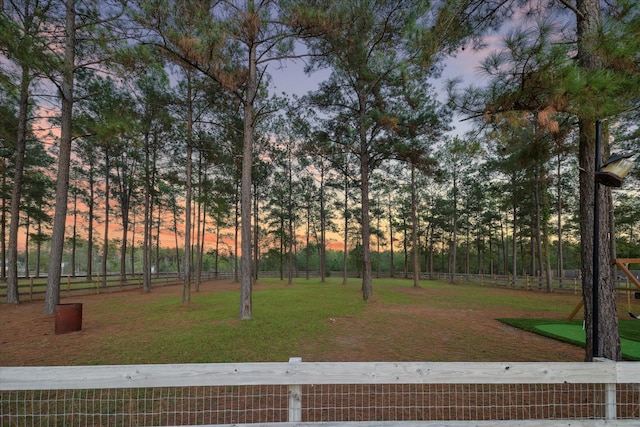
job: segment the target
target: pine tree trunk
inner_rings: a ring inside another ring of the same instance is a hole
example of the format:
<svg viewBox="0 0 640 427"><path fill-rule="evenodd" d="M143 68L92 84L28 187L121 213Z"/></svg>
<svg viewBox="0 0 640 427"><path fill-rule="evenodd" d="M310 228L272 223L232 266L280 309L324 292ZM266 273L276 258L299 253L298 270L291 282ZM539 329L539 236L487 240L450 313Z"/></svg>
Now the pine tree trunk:
<svg viewBox="0 0 640 427"><path fill-rule="evenodd" d="M393 216L391 202L389 200L388 209L388 217L390 233L390 277L393 278L395 277L394 243L394 237ZM430 271L433 273L433 270Z"/></svg>
<svg viewBox="0 0 640 427"><path fill-rule="evenodd" d="M347 275L348 269L347 265L348 259L348 222L349 218L348 207L349 182L348 171L348 161L345 161L344 169L344 231L343 254L343 279L342 284L345 285L347 284Z"/></svg>
<svg viewBox="0 0 640 427"><path fill-rule="evenodd" d="M151 267L150 263L151 243L150 239L151 235L152 218L151 207L151 190L150 167L151 163L149 133L146 131L144 149L145 154L144 171L144 202L143 214L144 218L143 231L143 259L142 276L143 292L150 292L151 288Z"/></svg>
<svg viewBox="0 0 640 427"><path fill-rule="evenodd" d="M87 233L87 254L86 275L86 279L89 283L92 281L93 255L93 233L94 211L94 196L93 169L93 165L90 165L89 176L89 199L87 202L88 206Z"/></svg>
<svg viewBox="0 0 640 427"><path fill-rule="evenodd" d="M451 243L450 258L450 269L449 267L450 278L449 282L453 284L456 280L457 256L457 225L458 221L457 200L457 180L454 174L453 185L453 227Z"/></svg>
<svg viewBox="0 0 640 427"><path fill-rule="evenodd" d="M417 288L420 282L420 271L419 252L418 229L417 202L415 176L415 166L412 162L411 167L411 207L412 229L412 242L413 250L412 254L413 264L413 286Z"/></svg>
<svg viewBox="0 0 640 427"><path fill-rule="evenodd" d="M287 281L290 286L293 283L294 255L294 244L295 238L294 234L293 203L293 186L292 173L291 154L289 151L288 156L288 184L287 205L288 227L287 233L289 237L288 242L288 279Z"/></svg>
<svg viewBox="0 0 640 427"><path fill-rule="evenodd" d="M310 202L306 208L306 244L305 249L306 247L305 254L305 276L306 280L310 280L310 240L311 218L311 207Z"/></svg>
<svg viewBox="0 0 640 427"><path fill-rule="evenodd" d="M260 227L257 218L259 218L259 204L260 200L259 195L259 191L257 183L254 183L253 200L252 202L253 206L253 218L257 219L253 221L253 266L252 270L253 280L254 283L258 281L260 252L258 248L259 248L259 231Z"/></svg>
<svg viewBox="0 0 640 427"><path fill-rule="evenodd" d="M201 229L199 241L197 263L196 262L197 267L196 271L197 273L196 292L200 292L200 287L202 280L203 261L204 249L204 242L206 230L207 220L206 209L202 209Z"/></svg>
<svg viewBox="0 0 640 427"><path fill-rule="evenodd" d="M6 225L7 220L6 216L7 208L6 210L7 200L3 190L2 195L2 202L0 214L0 258L2 261L0 267L0 280L5 281L7 272L6 269L7 250L6 245ZM3 189L7 188L6 164L6 160L4 158L0 160L2 163L2 187Z"/></svg>
<svg viewBox="0 0 640 427"><path fill-rule="evenodd" d="M63 254L68 195L69 177L71 154L73 93L75 58L75 14L75 0L67 0L65 4L66 9L65 18L65 27L66 37L62 78L60 87L61 97L61 130L57 177L55 209L51 245L51 250L44 307L44 314L53 314L60 298L61 263Z"/></svg>
<svg viewBox="0 0 640 427"><path fill-rule="evenodd" d="M10 209L10 217L11 219L9 231L7 285L7 294L6 299L7 303L15 304L19 304L18 275L17 265L18 245L18 232L20 224L20 209L21 203L22 185L24 173L24 161L26 149L27 121L30 79L30 72L28 68L24 67L22 71L18 124L18 131L14 164L14 176ZM4 264L4 257L2 261Z"/></svg>
<svg viewBox="0 0 640 427"><path fill-rule="evenodd" d="M122 229L122 233L120 255L120 283L125 284L127 281L126 257L127 253L128 242L127 238L130 224L129 218L130 206L130 198L128 194L130 194L130 188L125 185L125 191L121 193L120 198L121 196Z"/></svg>
<svg viewBox="0 0 640 427"><path fill-rule="evenodd" d="M324 164L322 164L321 168L320 195L320 279L323 284L326 279L327 272L326 259L326 215L325 209L324 190Z"/></svg>
<svg viewBox="0 0 640 427"><path fill-rule="evenodd" d="M362 240L362 290L363 300L367 301L371 299L373 295L370 247L369 187L369 154L367 148L365 131L363 126L360 126L360 135L361 189L361 202L362 210L361 214ZM363 106L365 105L363 101L359 104Z"/></svg>
<svg viewBox="0 0 640 427"><path fill-rule="evenodd" d="M543 253L542 228L542 205L541 194L545 191L541 186L541 182L542 178L540 173L537 169L535 176L534 191L534 196L536 208L535 218L536 224L536 228L535 232L536 236L536 251L538 268L537 272L539 289L542 289L543 285L543 271L546 272L544 268Z"/></svg>
<svg viewBox="0 0 640 427"><path fill-rule="evenodd" d="M181 266L179 250L178 229L177 211L176 213L177 208L175 205L173 208L173 216L174 236L174 240L176 255L177 274L179 278L181 275Z"/></svg>
<svg viewBox="0 0 640 427"><path fill-rule="evenodd" d="M558 153L557 178L558 181L557 186L557 239L558 244L557 251L557 273L559 286L562 287L563 285L564 271L563 248L562 214L562 198L561 163L561 157Z"/></svg>
<svg viewBox="0 0 640 427"><path fill-rule="evenodd" d="M185 205L185 228L184 251L184 267L183 290L182 302L186 303L190 302L191 284L191 222L192 176L192 134L193 128L192 113L192 100L190 74L188 71L187 76L188 85L187 100L187 138L186 161L186 182Z"/></svg>
<svg viewBox="0 0 640 427"><path fill-rule="evenodd" d="M542 224L542 250L543 264L540 268L544 269L545 283L546 292L553 292L553 285L551 263L549 237L550 232L549 229L549 222L546 215L544 215L544 220ZM549 206L548 191L547 184L543 185L542 198L542 206L544 212L549 212ZM543 182L548 182L546 172Z"/></svg>
<svg viewBox="0 0 640 427"><path fill-rule="evenodd" d="M515 205L512 210L512 255L511 253L512 259L512 276L511 287L516 287L518 271L517 273L517 210Z"/></svg>
<svg viewBox="0 0 640 427"><path fill-rule="evenodd" d="M73 191L73 215L72 238L72 243L71 266L71 276L75 278L76 276L76 262L77 240L77 191Z"/></svg>
<svg viewBox="0 0 640 427"><path fill-rule="evenodd" d="M103 289L107 287L108 262L109 256L109 235L110 213L110 199L109 195L110 191L110 163L109 148L107 145L105 148L105 205L104 228L103 254L102 258L101 273L102 277L101 280Z"/></svg>
<svg viewBox="0 0 640 427"><path fill-rule="evenodd" d="M37 230L39 238L40 237L37 242L36 249L36 259L35 274L35 278L40 278L41 263L41 259L42 237L42 222L38 220L38 225Z"/></svg>
<svg viewBox="0 0 640 427"><path fill-rule="evenodd" d="M257 53L254 45L250 45L249 50L249 72L245 97L243 102L244 110L244 117L241 190L241 264L240 305L239 316L241 320L248 320L252 318L252 247L251 202L252 180L254 116L254 100L256 96L258 87L257 74ZM252 7L254 2L250 1Z"/></svg>
<svg viewBox="0 0 640 427"><path fill-rule="evenodd" d="M236 179L236 191L235 196L234 229L234 282L240 282L239 271L239 262L238 264L239 256L239 246L240 212L240 199L238 196L241 191L239 187L241 185L240 181Z"/></svg>
<svg viewBox="0 0 640 427"><path fill-rule="evenodd" d="M586 349L585 360L590 361L595 355L613 360L621 360L621 353L616 308L614 283L610 265L611 257L609 239L609 222L610 198L605 196L609 189L601 185L595 185L596 153L595 140L597 136L595 130L597 117L579 117L579 155L580 181L580 206L581 262L583 269L582 281L586 331ZM602 62L596 52L597 37L601 28L601 12L599 0L584 0L577 3L579 14L577 18L578 49L577 56L579 66L588 71L596 71L602 69ZM600 277L595 285L599 294L597 340L594 344L594 312L593 307L594 267L598 268ZM599 202L599 235L594 237L595 214L594 203L596 197ZM594 245L599 247L599 258L594 260Z"/></svg>

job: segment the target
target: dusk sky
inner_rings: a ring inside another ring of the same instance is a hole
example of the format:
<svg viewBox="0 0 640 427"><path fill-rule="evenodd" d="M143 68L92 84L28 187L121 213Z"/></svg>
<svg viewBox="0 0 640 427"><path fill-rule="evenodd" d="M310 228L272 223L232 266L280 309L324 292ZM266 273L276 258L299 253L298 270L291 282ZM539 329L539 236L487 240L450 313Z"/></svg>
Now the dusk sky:
<svg viewBox="0 0 640 427"><path fill-rule="evenodd" d="M304 64L302 60L284 62L281 66L274 64L269 65L268 71L272 78L272 93L284 93L301 96L310 91L317 89L318 84L328 78L331 70L325 69L310 75L304 74ZM482 77L478 70L480 63L489 53L497 48L495 45L480 52L468 48L461 52L455 57L446 58L444 62L445 68L441 77L430 81L439 93L441 102L446 102L446 94L444 90L447 80L458 78L463 80L463 88L473 83L477 86ZM456 114L453 118L455 130L450 133L454 135L461 135L470 130L471 123L459 121L464 118Z"/></svg>

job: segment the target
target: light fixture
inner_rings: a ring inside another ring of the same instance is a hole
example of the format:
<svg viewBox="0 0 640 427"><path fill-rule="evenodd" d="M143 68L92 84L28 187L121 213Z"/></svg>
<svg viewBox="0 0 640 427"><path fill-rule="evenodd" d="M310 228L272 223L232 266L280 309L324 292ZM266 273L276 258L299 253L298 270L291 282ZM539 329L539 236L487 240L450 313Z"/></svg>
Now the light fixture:
<svg viewBox="0 0 640 427"><path fill-rule="evenodd" d="M634 166L634 163L630 159L635 154L613 154L596 172L595 176L596 182L597 182L606 186L615 187L620 187L625 177Z"/></svg>

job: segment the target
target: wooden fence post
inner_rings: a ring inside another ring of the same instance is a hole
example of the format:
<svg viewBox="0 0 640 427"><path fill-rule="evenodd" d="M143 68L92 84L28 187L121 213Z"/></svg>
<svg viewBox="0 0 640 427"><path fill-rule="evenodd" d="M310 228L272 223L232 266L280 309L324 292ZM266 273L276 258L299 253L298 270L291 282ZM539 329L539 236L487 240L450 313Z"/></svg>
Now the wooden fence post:
<svg viewBox="0 0 640 427"><path fill-rule="evenodd" d="M289 385L288 390L289 397L289 401L288 422L302 422L302 385ZM302 359L299 357L292 357L288 360L290 364L296 364L301 363Z"/></svg>

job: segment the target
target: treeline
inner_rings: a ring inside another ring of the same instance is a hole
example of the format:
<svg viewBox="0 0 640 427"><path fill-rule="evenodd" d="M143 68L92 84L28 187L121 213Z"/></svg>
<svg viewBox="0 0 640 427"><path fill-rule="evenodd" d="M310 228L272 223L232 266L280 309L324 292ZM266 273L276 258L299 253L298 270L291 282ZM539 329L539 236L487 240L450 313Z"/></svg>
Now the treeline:
<svg viewBox="0 0 640 427"><path fill-rule="evenodd" d="M454 272L462 274L486 274L506 275L513 274L509 260L501 249L482 261L474 247L459 246L457 250L462 255ZM405 249L372 251L372 271L375 276L412 277L411 252L406 245ZM326 274L345 274L349 277L361 275L361 246L356 246L348 250L346 261L342 250L327 249L325 254ZM48 243L43 243L39 254L35 247L18 253L18 276L23 277L42 277L46 275L50 249ZM312 242L308 247L300 246L295 249L292 268L294 277L317 276L321 269L320 247ZM66 243L61 275L66 276L86 276L87 256L87 241L79 237L74 252L71 240ZM174 273L180 276L184 269L184 248L159 247L153 258L152 274ZM201 266L202 272L209 273L221 272L230 273L232 277L238 277L239 258L226 250L218 253L209 248L203 255ZM425 247L421 247L420 272L425 273L451 273L449 251L437 250L432 256ZM283 279L289 270L289 258L274 247L261 254L258 265L258 276L261 271L279 272ZM580 269L579 258L579 245L574 242L565 242L563 249L564 269L574 271ZM127 275L140 274L143 267L142 252L139 247L129 246L125 268ZM107 261L107 276L119 275L121 271L119 251L121 243L113 239L110 243L112 256ZM531 261L530 253L524 251L520 254L519 269L515 275L534 276L536 272ZM620 257L636 257L640 252L638 243L629 247L627 238L619 239ZM551 252L551 264L557 265L557 245L554 241ZM102 264L102 251L93 251L93 263ZM500 246L509 247L511 242L503 242ZM554 269L556 277L563 274Z"/></svg>

